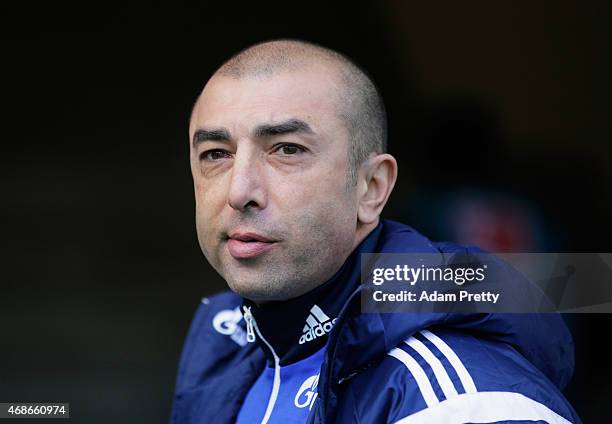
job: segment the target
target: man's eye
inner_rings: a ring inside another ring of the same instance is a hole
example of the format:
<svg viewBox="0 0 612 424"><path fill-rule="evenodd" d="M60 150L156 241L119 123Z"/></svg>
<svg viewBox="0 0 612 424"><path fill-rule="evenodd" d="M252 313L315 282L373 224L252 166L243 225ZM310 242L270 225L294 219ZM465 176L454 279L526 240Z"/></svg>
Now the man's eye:
<svg viewBox="0 0 612 424"><path fill-rule="evenodd" d="M230 157L230 154L226 151L218 149L212 149L214 150L209 150L202 153L200 156L201 159L211 161L219 160L225 158Z"/></svg>
<svg viewBox="0 0 612 424"><path fill-rule="evenodd" d="M299 146L291 144L283 144L276 147L275 151L279 152L284 155L294 155L300 153L304 151L304 149Z"/></svg>

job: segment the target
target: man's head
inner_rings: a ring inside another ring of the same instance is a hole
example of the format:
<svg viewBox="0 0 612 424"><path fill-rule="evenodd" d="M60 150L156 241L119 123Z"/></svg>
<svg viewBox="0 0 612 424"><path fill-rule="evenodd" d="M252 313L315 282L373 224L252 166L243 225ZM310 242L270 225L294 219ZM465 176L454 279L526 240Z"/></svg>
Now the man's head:
<svg viewBox="0 0 612 424"><path fill-rule="evenodd" d="M376 225L396 179L397 166L392 156L386 154L386 121L384 107L376 89L368 77L346 58L333 51L301 41L279 40L256 45L236 55L222 66L207 83L193 110L190 126L191 165L195 188L197 233L201 248L211 264L225 279L232 290L257 302L284 300L301 295L324 282L336 272L351 252Z"/></svg>

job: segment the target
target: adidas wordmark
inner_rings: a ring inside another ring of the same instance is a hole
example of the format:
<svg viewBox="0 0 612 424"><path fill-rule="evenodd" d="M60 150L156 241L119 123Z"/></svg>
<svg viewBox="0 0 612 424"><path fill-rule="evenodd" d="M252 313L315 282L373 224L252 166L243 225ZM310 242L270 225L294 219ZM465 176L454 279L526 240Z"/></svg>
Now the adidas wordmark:
<svg viewBox="0 0 612 424"><path fill-rule="evenodd" d="M303 329L303 334L299 340L299 344L303 344L309 342L330 332L337 319L338 318L331 319L322 311L320 307L315 304L311 309L309 315L306 320L306 323Z"/></svg>

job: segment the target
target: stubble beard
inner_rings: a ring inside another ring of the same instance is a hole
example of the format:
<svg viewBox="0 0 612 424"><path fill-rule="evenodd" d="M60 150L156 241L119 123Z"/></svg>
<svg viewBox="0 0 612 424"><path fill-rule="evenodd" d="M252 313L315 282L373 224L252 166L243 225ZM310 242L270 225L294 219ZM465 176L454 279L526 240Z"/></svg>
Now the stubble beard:
<svg viewBox="0 0 612 424"><path fill-rule="evenodd" d="M307 244L300 244L296 246L284 245L285 241L282 242L271 251L263 254L262 257L245 260L241 260L241 264L237 266L234 259L225 252L219 272L223 276L231 290L243 297L258 303L287 300L301 295L313 289L328 280L341 266L350 252L350 234L341 234L331 231L326 231L315 225L308 225L301 227L310 229L310 234L302 234L293 236L294 240L310 240Z"/></svg>

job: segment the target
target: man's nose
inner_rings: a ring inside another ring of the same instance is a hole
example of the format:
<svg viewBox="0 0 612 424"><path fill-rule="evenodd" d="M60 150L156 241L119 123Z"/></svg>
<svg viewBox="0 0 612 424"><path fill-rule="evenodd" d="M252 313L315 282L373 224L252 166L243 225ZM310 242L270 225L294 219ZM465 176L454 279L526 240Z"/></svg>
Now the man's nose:
<svg viewBox="0 0 612 424"><path fill-rule="evenodd" d="M264 180L265 176L262 154L254 146L244 145L236 151L232 166L230 186L228 196L228 203L234 210L244 211L248 208L254 207L261 209L266 207L267 198L265 189L266 185Z"/></svg>

